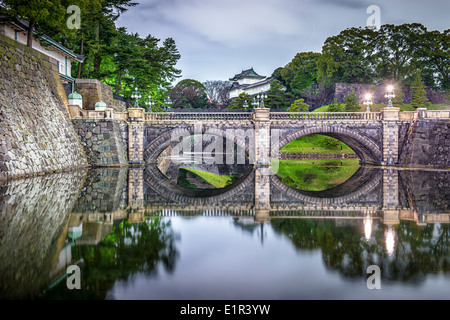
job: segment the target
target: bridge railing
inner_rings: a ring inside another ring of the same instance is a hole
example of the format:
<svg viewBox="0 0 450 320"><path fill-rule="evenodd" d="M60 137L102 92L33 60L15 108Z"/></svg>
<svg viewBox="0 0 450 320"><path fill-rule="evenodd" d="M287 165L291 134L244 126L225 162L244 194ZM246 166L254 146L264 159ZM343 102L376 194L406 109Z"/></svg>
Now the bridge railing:
<svg viewBox="0 0 450 320"><path fill-rule="evenodd" d="M427 110L426 113L425 117L431 119L449 119L450 117L450 110Z"/></svg>
<svg viewBox="0 0 450 320"><path fill-rule="evenodd" d="M189 120L198 121L207 120L211 121L218 120L253 120L253 114L244 112L236 113L179 113L163 112L161 113L145 113L145 121L176 120Z"/></svg>
<svg viewBox="0 0 450 320"><path fill-rule="evenodd" d="M380 120L382 117L381 113L377 112L322 112L323 113L307 112L292 113L282 112L273 112L269 114L271 120Z"/></svg>
<svg viewBox="0 0 450 320"><path fill-rule="evenodd" d="M415 111L402 111L404 112L399 112L399 120L412 120L417 119L418 115L419 114Z"/></svg>

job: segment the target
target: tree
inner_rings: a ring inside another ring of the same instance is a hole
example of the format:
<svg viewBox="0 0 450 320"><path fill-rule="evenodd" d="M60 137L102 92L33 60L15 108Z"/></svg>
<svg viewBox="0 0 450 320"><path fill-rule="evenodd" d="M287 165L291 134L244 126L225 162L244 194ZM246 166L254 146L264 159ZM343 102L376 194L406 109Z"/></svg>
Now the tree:
<svg viewBox="0 0 450 320"><path fill-rule="evenodd" d="M416 42L419 44L418 53L418 57L420 68L424 72L423 76L428 75L429 80L427 84L434 87L436 89L446 90L450 89L450 29L443 32L436 31L428 32L420 36L420 41Z"/></svg>
<svg viewBox="0 0 450 320"><path fill-rule="evenodd" d="M215 107L224 107L228 106L229 102L229 98L227 97L229 88L231 84L230 81L212 80L208 80L203 83L204 87L211 104Z"/></svg>
<svg viewBox="0 0 450 320"><path fill-rule="evenodd" d="M343 112L345 111L344 106L340 102L335 99L333 103L328 106L328 112Z"/></svg>
<svg viewBox="0 0 450 320"><path fill-rule="evenodd" d="M423 83L422 80L421 71L417 71L415 76L414 81L411 86L411 93L412 97L411 106L415 108L415 109L428 107L429 103L427 103L428 99L427 100L425 88Z"/></svg>
<svg viewBox="0 0 450 320"><path fill-rule="evenodd" d="M357 112L361 111L361 106L360 106L358 98L355 93L353 89L352 92L349 94L348 95L345 100L345 111L348 112Z"/></svg>
<svg viewBox="0 0 450 320"><path fill-rule="evenodd" d="M412 74L416 67L419 47L420 39L427 31L425 27L418 23L395 25L389 24L383 25L378 32L374 44L376 50L373 56L374 67L378 74L378 78L383 79L392 79L396 82L402 81Z"/></svg>
<svg viewBox="0 0 450 320"><path fill-rule="evenodd" d="M245 109L244 106L245 103L247 103L249 109L252 109L252 99L251 95L247 94L248 93L243 92L236 98L233 101L229 107L231 109Z"/></svg>
<svg viewBox="0 0 450 320"><path fill-rule="evenodd" d="M206 90L203 84L195 80L191 79L184 79L175 86L171 92L170 97L173 103L173 108L209 108L210 104L207 97Z"/></svg>
<svg viewBox="0 0 450 320"><path fill-rule="evenodd" d="M61 5L61 1L57 0L47 1L49 0L3 0L2 2L5 6L7 14L12 17L23 19L28 21L29 27L27 37L27 46L32 47L33 34L34 30L39 28L41 23L54 27L61 24L65 16L65 8Z"/></svg>
<svg viewBox="0 0 450 320"><path fill-rule="evenodd" d="M403 92L401 84L397 84L395 87L394 92L395 92L395 96L392 100L392 102L395 107L399 107L403 106Z"/></svg>
<svg viewBox="0 0 450 320"><path fill-rule="evenodd" d="M317 59L318 71L318 80L328 87L336 82L355 83L370 83L373 79L373 70L370 58L374 51L373 43L376 37L376 31L370 28L350 28L341 32L336 36L327 38L322 49L322 55Z"/></svg>
<svg viewBox="0 0 450 320"><path fill-rule="evenodd" d="M316 81L318 75L318 71L317 62L321 55L320 53L308 52L303 52L297 54L292 61L283 68L280 72L280 74L287 88L293 92L296 93L304 89L311 87Z"/></svg>
<svg viewBox="0 0 450 320"><path fill-rule="evenodd" d="M264 102L266 108L268 108L280 110L281 108L285 108L291 104L293 99L291 94L287 93L281 82L277 80L273 80L271 83L270 88L267 94L267 98Z"/></svg>
<svg viewBox="0 0 450 320"><path fill-rule="evenodd" d="M304 99L298 99L286 110L289 112L308 112L309 110L309 105L304 102Z"/></svg>

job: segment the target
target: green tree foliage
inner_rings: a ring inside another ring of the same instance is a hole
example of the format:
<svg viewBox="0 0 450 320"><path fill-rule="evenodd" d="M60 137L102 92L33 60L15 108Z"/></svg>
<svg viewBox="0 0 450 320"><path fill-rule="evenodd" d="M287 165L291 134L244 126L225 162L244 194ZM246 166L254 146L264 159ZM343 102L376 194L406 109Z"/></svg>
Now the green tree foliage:
<svg viewBox="0 0 450 320"><path fill-rule="evenodd" d="M130 97L136 86L144 93L150 93L155 102L162 103L165 97L157 95L157 91L161 88L166 90L170 88L170 83L178 77L180 72L174 67L180 57L175 45L173 39L169 38L164 41L162 46L158 46L159 40L149 35L145 39L140 38L138 34L128 34L125 28L119 28L115 37L108 51L111 62L109 69L103 71L103 80L110 85L114 87L116 93L120 94L126 97Z"/></svg>
<svg viewBox="0 0 450 320"><path fill-rule="evenodd" d="M411 106L415 108L415 109L420 108L425 108L429 106L429 103L427 103L428 99L427 100L426 94L425 87L422 80L421 72L419 71L418 71L415 76L414 82L412 83L411 88L411 93L412 97Z"/></svg>
<svg viewBox="0 0 450 320"><path fill-rule="evenodd" d="M246 102L248 106L248 110L252 109L252 99L251 95L247 94L248 93L242 92L238 97L234 99L229 107L229 109L244 109L244 106L245 102Z"/></svg>
<svg viewBox="0 0 450 320"><path fill-rule="evenodd" d="M26 20L29 24L29 29L27 37L27 45L32 48L33 31L40 28L42 23L48 27L55 27L62 24L65 16L65 8L62 3L58 0L4 0L1 2L7 10L5 11L9 16Z"/></svg>
<svg viewBox="0 0 450 320"><path fill-rule="evenodd" d="M399 107L403 106L403 90L401 85L399 84L398 84L394 86L395 97L392 100L392 102L395 107Z"/></svg>
<svg viewBox="0 0 450 320"><path fill-rule="evenodd" d="M288 89L295 93L297 93L302 90L310 87L316 83L316 79L318 75L318 71L317 62L321 55L320 53L308 52L303 52L297 54L291 62L281 69L280 75L284 83Z"/></svg>
<svg viewBox="0 0 450 320"><path fill-rule="evenodd" d="M422 77L425 84L443 90L450 88L450 29L443 32L437 31L428 31L426 27L418 23L395 25L387 24L382 26L378 31L370 28L349 28L332 37L327 38L322 49L322 53L316 62L317 68L317 82L328 87L338 82L351 83L374 83L379 84L389 80L404 84L410 85L414 79L415 70L422 69Z"/></svg>
<svg viewBox="0 0 450 320"><path fill-rule="evenodd" d="M353 91L349 94L348 95L345 100L345 111L348 112L357 112L361 111L361 106L360 106L358 98L355 92L352 90Z"/></svg>
<svg viewBox="0 0 450 320"><path fill-rule="evenodd" d="M286 110L289 112L308 112L309 110L309 105L304 102L304 99L298 99Z"/></svg>
<svg viewBox="0 0 450 320"><path fill-rule="evenodd" d="M371 59L368 59L374 51L373 42L377 33L373 29L367 28L350 28L343 31L337 36L330 37L326 40L322 49L322 55L318 60L318 77L320 81L328 86L332 83L340 82L351 83L370 83L372 79Z"/></svg>
<svg viewBox="0 0 450 320"><path fill-rule="evenodd" d="M344 105L335 99L333 103L328 106L328 112L344 112L345 110L345 109Z"/></svg>
<svg viewBox="0 0 450 320"><path fill-rule="evenodd" d="M397 82L402 81L413 73L416 68L418 48L419 38L427 32L426 28L422 25L417 23L410 24L394 25L389 24L381 26L381 28L376 34L374 45L376 51L373 56L373 65L378 74L378 78L383 79L392 79Z"/></svg>
<svg viewBox="0 0 450 320"><path fill-rule="evenodd" d="M14 0L4 0L6 11L9 15L30 21L34 21L39 34L46 34L75 52L85 56L85 62L73 65L72 76L76 78L92 78L97 79L113 87L113 91L129 99L136 85L142 93L143 99L147 99L150 93L162 106L164 98L168 95L163 92L171 89L171 83L179 77L181 71L175 68L180 56L174 40L170 37L162 41L151 36L141 37L137 34L128 33L125 28L117 28L115 24L116 20L131 7L138 5L130 0L34 0L30 1ZM65 9L71 5L75 5L80 8L81 18L81 25L79 30L69 30L66 21L69 17Z"/></svg>
<svg viewBox="0 0 450 320"><path fill-rule="evenodd" d="M293 99L292 95L288 92L286 92L285 87L281 83L281 82L277 80L273 80L271 83L270 88L267 94L267 98L264 102L266 108L269 108L279 110L283 108L286 108L291 105Z"/></svg>
<svg viewBox="0 0 450 320"><path fill-rule="evenodd" d="M433 31L422 34L418 43L420 43L417 55L418 57L420 69L422 69L427 77L432 79L425 84L445 91L450 89L450 28L442 33L438 31Z"/></svg>
<svg viewBox="0 0 450 320"><path fill-rule="evenodd" d="M173 108L177 108L189 109L193 108L198 109L209 108L210 104L207 97L206 90L203 84L198 81L191 79L184 79L175 86L171 92L170 97L173 103Z"/></svg>

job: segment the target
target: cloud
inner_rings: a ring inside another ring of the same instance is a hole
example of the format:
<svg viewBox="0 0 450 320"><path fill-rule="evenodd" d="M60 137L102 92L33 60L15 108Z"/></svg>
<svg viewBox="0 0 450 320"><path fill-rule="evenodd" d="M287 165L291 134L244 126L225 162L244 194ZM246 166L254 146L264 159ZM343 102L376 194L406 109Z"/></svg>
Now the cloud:
<svg viewBox="0 0 450 320"><path fill-rule="evenodd" d="M426 3L418 0L236 0L142 0L140 4L122 15L118 21L118 25L127 27L130 32L137 32L142 36L149 34L162 39L169 37L174 38L181 54L181 59L178 66L183 72L183 77L188 76L201 81L217 79L225 79L246 68L253 67L258 72L269 76L276 67L286 65L299 51L320 51L327 37L336 35L341 31L349 27L364 26L369 15L366 11L371 4L380 5L382 23L393 23L420 22L427 26L442 30L449 29L448 14L450 7L450 0L430 0Z"/></svg>

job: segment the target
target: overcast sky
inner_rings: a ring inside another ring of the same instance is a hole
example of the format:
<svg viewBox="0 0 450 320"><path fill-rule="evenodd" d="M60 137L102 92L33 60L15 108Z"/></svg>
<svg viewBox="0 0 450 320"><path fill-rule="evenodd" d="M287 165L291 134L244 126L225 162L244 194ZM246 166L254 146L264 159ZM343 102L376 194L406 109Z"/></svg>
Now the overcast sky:
<svg viewBox="0 0 450 320"><path fill-rule="evenodd" d="M253 67L256 72L269 77L274 70L290 62L296 53L309 51L320 52L323 44L327 37L332 36L349 27L365 27L368 19L373 13L366 13L369 6L376 5L380 8L381 24L397 24L417 22L424 24L430 30L443 30L450 29L450 0L373 0L369 1L363 0L135 0L140 5L130 9L119 18L116 25L126 27L129 32L137 33L144 38L149 34L160 39L173 37L182 57L177 66L182 72L182 79L191 78L202 82L208 80L226 80L245 69Z"/></svg>

